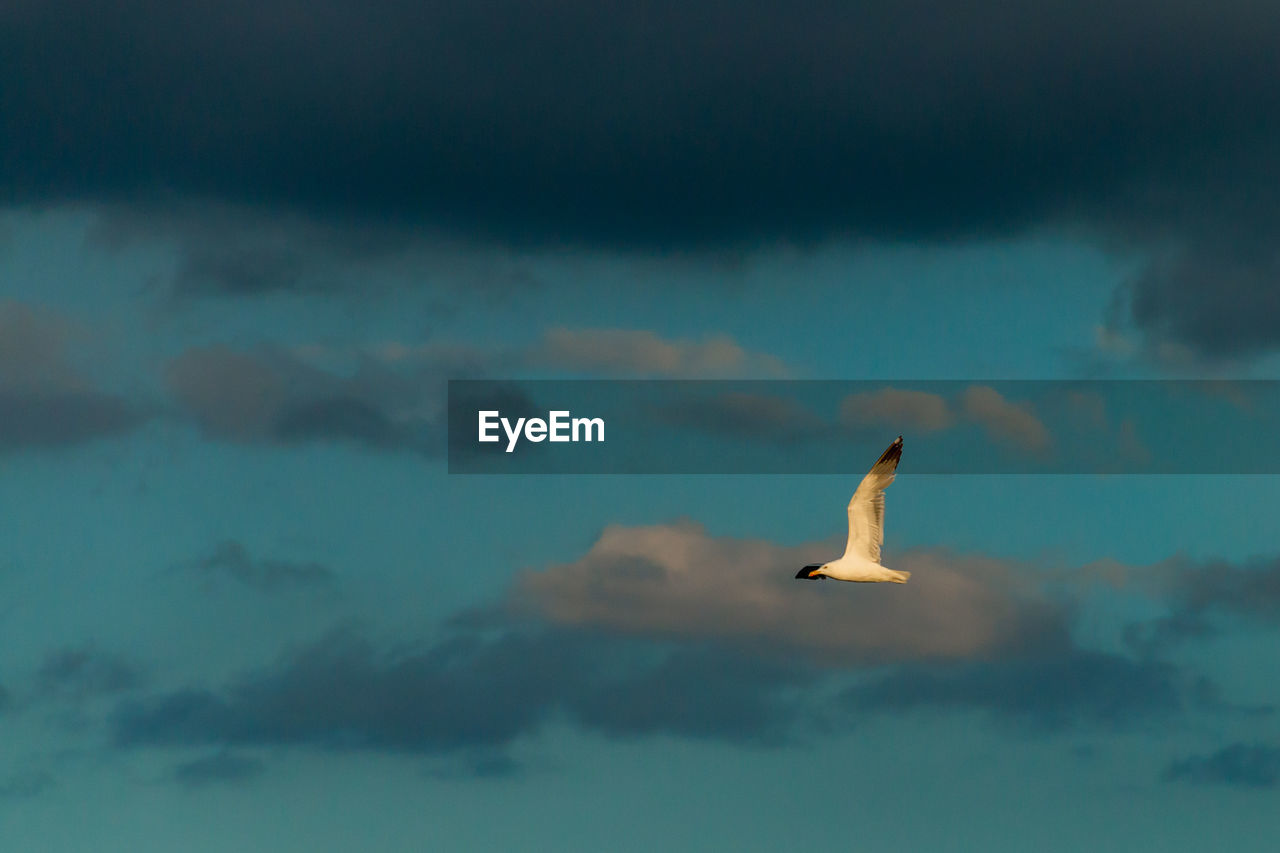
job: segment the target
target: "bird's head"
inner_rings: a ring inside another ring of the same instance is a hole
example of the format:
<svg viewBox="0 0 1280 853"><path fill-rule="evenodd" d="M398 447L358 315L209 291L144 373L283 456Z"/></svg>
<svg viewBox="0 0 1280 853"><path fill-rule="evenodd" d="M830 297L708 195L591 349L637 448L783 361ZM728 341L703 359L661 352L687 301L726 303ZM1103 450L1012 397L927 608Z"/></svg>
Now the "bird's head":
<svg viewBox="0 0 1280 853"><path fill-rule="evenodd" d="M810 564L802 568L796 575L796 579L822 579L826 576L824 573L828 564Z"/></svg>

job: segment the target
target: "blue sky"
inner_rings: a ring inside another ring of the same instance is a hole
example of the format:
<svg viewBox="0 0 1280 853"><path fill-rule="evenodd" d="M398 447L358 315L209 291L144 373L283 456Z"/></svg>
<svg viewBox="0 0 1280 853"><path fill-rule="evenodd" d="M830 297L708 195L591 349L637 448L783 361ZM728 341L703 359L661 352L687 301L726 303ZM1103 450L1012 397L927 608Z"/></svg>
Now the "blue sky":
<svg viewBox="0 0 1280 853"><path fill-rule="evenodd" d="M415 849L427 839L461 847L651 845L670 831L713 819L718 829L679 842L687 848L837 843L854 833L871 846L944 846L955 834L994 845L1013 831L1056 849L1074 849L1104 826L1116 845L1201 847L1210 831L1195 813L1232 814L1242 850L1270 820L1267 790L1163 780L1170 762L1236 742L1271 742L1270 713L1196 709L1147 719L1140 710L1120 728L1082 721L1060 730L980 710L916 708L899 719L849 713L836 724L802 723L779 745L725 742L713 734L602 734L554 717L483 758L451 750L341 749L294 743L120 745L111 730L120 707L187 687L224 685L346 625L386 648L438 638L458 614L508 598L519 574L581 560L607 524L635 528L693 519L712 537L761 538L789 547L839 538L850 477L448 476L442 460L335 439L286 444L224 441L201 432L172 401L163 366L190 346L427 344L439 339L473 341L479 313L469 306L413 325L401 315L416 294L399 288L346 322L340 294L272 299L152 295L145 286L165 255L108 251L85 243L77 217L34 227L15 216L4 278L17 284L10 305L37 307L84 330L66 354L71 361L93 354L84 374L166 412L133 431L54 448L12 447L3 458L5 680L8 777L32 790L4 797L5 834L18 848L74 849L93 836L123 849L346 849L373 837L387 849ZM711 324L714 300L696 297L669 325L637 304L632 325L578 302L540 322L558 327L644 329L673 342L727 333L746 350L771 353L806 376L983 378L980 360L1006 353L1018 376L1076 377L1073 349L1094 346L1089 322L1114 270L1088 250L1033 243L919 257L896 252L795 259L795 268L879 278L902 310L887 311L862 351L883 354L867 365L830 317L830 336L781 334L765 302L747 302L723 327ZM1272 477L912 476L909 450L890 502L886 556L923 547L1017 562L1025 573L1072 571L1104 559L1139 568L1171 559L1274 560L1270 511L1280 493ZM1240 617L1240 628L1184 643L1162 655L1217 684L1226 704L1270 705L1271 629ZM1171 604L1130 590L1082 580L1073 632L1082 647L1123 650L1122 628L1158 618ZM1012 280L999 317L951 324L932 299L965 311L946 272L948 260ZM539 338L539 328L517 307L486 307L488 346ZM41 695L41 669L70 649L95 662L50 695ZM1063 281L1049 295L1062 309L1035 314L1016 294L1041 269ZM324 582L267 585L262 563L324 566ZM739 276L764 293L771 276L781 292L791 265L767 259ZM256 569L241 575L212 559L223 542L237 542ZM807 791L844 804L815 813L797 806ZM29 255L39 244L61 247L45 269ZM1005 810L999 834L981 816L994 800ZM130 673L122 686L91 673L92 665ZM888 285L894 269L912 284L906 296ZM933 821L904 820L907 806L933 814ZM61 817L73 806L82 817L73 831ZM707 290L721 286L712 270L701 270ZM484 689L501 702L505 685L497 680ZM498 801L509 819L485 819ZM1022 316L1040 333L1023 336Z"/></svg>
<svg viewBox="0 0 1280 853"><path fill-rule="evenodd" d="M489 16L388 4L366 18L343 0L310 17L284 2L184 20L141 0L111 22L64 34L34 5L0 20L0 370L0 846L7 850L793 849L1270 849L1280 768L1274 678L1280 598L1276 476L927 475L912 470L912 451L939 436L915 408L875 427L907 439L899 477L888 494L885 564L913 571L909 585L796 584L795 568L840 546L854 476L453 476L435 446L448 378L995 380L1278 378L1273 149L1269 68L1280 17L1242 2L1215 18L1134 2L1098 18L1057 3L1021 13L927 1L911 14L803 3L792 12L639 2L598 14L579 2L530 11L505 2ZM128 72L81 116L89 78L107 67ZM1154 19L1163 26L1149 54L1127 49ZM69 0L52 5L92 21L96 11ZM1238 411L1224 395L1205 417Z"/></svg>

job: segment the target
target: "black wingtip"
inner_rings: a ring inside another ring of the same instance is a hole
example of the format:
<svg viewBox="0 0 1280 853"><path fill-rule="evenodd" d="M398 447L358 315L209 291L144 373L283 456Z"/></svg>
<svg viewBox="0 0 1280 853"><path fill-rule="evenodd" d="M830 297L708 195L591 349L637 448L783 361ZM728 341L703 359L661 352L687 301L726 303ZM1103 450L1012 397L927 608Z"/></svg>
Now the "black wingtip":
<svg viewBox="0 0 1280 853"><path fill-rule="evenodd" d="M816 569L821 568L821 564L810 564L802 568L795 576L796 579L811 579L810 572Z"/></svg>
<svg viewBox="0 0 1280 853"><path fill-rule="evenodd" d="M903 439L900 434L889 447L884 452L879 459L877 464L896 460L900 459L903 445Z"/></svg>

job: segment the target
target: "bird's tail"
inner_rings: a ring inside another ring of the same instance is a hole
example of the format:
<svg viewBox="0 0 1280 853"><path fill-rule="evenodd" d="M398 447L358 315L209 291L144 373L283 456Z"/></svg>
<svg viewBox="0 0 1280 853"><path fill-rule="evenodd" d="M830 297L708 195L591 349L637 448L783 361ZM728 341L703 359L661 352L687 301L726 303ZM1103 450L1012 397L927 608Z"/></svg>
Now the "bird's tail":
<svg viewBox="0 0 1280 853"><path fill-rule="evenodd" d="M910 571L893 570L893 582L898 583L906 583L911 575Z"/></svg>

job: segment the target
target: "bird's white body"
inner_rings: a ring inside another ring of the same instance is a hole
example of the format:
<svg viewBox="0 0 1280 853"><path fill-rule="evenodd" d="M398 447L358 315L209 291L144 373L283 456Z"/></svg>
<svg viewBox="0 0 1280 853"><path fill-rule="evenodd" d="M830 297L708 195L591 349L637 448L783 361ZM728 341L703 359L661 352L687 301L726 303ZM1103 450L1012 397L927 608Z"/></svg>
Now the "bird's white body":
<svg viewBox="0 0 1280 853"><path fill-rule="evenodd" d="M910 572L890 569L880 564L884 525L884 490L894 481L902 449L902 436L899 436L881 456L859 485L848 506L849 533L844 556L825 564L806 566L795 577L811 579L827 578L853 582L878 582L907 583Z"/></svg>
<svg viewBox="0 0 1280 853"><path fill-rule="evenodd" d="M856 555L846 554L839 559L823 566L818 570L823 576L838 580L854 582L883 582L906 583L911 573L894 570Z"/></svg>

